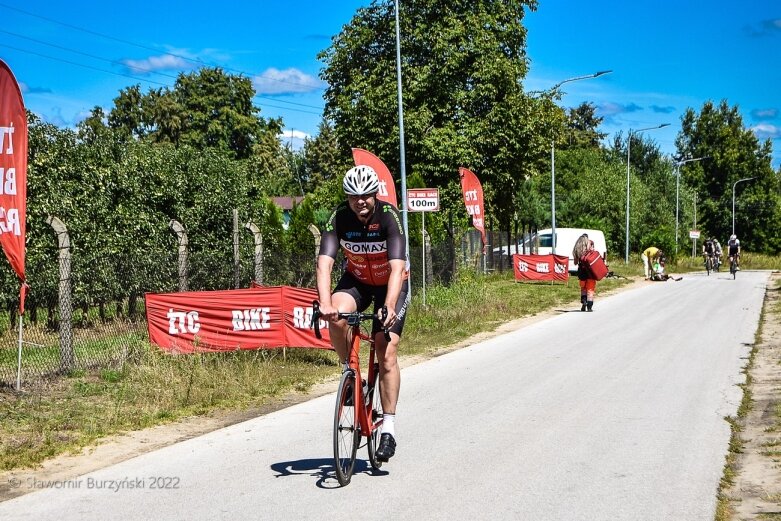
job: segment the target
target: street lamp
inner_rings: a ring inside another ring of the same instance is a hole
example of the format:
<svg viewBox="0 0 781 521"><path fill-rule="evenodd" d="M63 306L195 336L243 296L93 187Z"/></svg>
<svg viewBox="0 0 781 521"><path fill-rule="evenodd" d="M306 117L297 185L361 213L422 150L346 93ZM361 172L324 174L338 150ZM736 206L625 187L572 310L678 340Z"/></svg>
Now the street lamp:
<svg viewBox="0 0 781 521"><path fill-rule="evenodd" d="M749 178L744 178L740 179L733 184L732 207L732 235L736 234L735 233L735 195L736 185L741 182L749 181L757 178L755 177L751 177Z"/></svg>
<svg viewBox="0 0 781 521"><path fill-rule="evenodd" d="M555 142L552 138L551 151L551 225L552 253L556 255L556 232L555 209ZM595 78L612 72L612 70L607 70L603 71L599 71L593 74L566 79L554 85L549 91L553 92L557 91L560 87L566 83L587 79Z"/></svg>
<svg viewBox="0 0 781 521"><path fill-rule="evenodd" d="M402 222L404 231L406 246L406 260L409 266L410 257L409 252L408 214L407 199L405 158L405 144L402 93L402 79L400 37L399 6L399 0L394 2L395 8L395 27L396 61L397 91L398 108L399 140L400 145L399 149L402 204ZM412 288L409 280L408 283L407 293L412 296Z"/></svg>
<svg viewBox="0 0 781 521"><path fill-rule="evenodd" d="M681 166L689 162L694 162L702 160L707 158L710 156L702 156L704 157L693 158L677 161L675 162L676 170L676 217L675 240L676 244L675 249L676 255L678 251L679 229L679 191L680 169Z"/></svg>
<svg viewBox="0 0 781 521"><path fill-rule="evenodd" d="M625 263L628 264L629 250L629 227L630 197L630 161L631 139L633 133L637 133L649 130L659 129L670 125L668 122L657 126L644 128L633 131L632 129L629 130L627 144L627 173L626 196L626 214L625 237Z"/></svg>

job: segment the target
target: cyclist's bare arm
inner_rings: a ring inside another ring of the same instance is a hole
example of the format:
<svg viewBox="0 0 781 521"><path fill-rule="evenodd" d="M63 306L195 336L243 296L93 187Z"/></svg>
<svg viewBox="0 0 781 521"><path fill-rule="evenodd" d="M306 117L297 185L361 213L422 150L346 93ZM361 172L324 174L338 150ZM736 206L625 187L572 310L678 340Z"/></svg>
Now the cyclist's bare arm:
<svg viewBox="0 0 781 521"><path fill-rule="evenodd" d="M389 261L391 273L389 278L385 302L387 309L387 316L383 326L387 328L391 326L396 321L396 314L395 309L402 286L404 272L406 268L406 261L402 259L392 259Z"/></svg>
<svg viewBox="0 0 781 521"><path fill-rule="evenodd" d="M333 321L337 319L338 310L332 305L331 294L331 275L335 259L327 255L319 255L317 260L316 277L317 290L320 303L320 312L323 318L329 321Z"/></svg>

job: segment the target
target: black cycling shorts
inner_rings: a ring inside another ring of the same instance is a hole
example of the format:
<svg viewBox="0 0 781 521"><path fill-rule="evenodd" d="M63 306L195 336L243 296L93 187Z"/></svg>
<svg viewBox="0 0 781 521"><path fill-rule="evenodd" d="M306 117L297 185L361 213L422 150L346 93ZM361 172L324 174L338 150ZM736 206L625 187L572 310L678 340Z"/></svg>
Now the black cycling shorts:
<svg viewBox="0 0 781 521"><path fill-rule="evenodd" d="M334 289L333 293L340 292L346 293L353 297L356 302L358 311L363 312L374 300L374 314L384 305L387 292L387 286L374 286L363 283L359 281L349 272L345 272ZM402 332L409 303L408 294L408 281L403 281L401 290L397 301L395 311L398 318L388 332L396 333L400 337ZM372 327L372 337L377 333L383 330L380 321L375 317Z"/></svg>

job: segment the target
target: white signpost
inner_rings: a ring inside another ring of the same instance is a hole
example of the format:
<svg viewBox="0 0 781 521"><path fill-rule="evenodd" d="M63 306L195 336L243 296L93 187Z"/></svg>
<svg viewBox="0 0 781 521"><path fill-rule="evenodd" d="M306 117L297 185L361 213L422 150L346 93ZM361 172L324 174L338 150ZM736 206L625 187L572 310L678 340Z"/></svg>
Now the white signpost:
<svg viewBox="0 0 781 521"><path fill-rule="evenodd" d="M423 260L422 264L423 272L422 280L423 296L423 305L426 306L426 295L425 291L426 277L426 265L425 260L426 256L425 225L425 212L439 211L439 193L437 188L424 188L422 189L407 189L407 199L408 211L415 212L422 212L422 237L423 241L422 256Z"/></svg>

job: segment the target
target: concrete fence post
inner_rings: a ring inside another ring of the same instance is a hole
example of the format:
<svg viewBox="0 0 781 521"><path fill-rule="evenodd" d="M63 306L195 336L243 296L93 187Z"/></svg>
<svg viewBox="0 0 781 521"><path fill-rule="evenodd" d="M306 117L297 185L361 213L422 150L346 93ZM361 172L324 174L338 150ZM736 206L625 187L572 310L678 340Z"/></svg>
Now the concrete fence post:
<svg viewBox="0 0 781 521"><path fill-rule="evenodd" d="M169 226L177 235L179 243L178 250L178 267L179 291L183 292L187 291L187 272L188 250L188 242L187 233L183 226L177 221L172 219L169 223Z"/></svg>
<svg viewBox="0 0 781 521"><path fill-rule="evenodd" d="M245 227L253 234L254 240L254 266L255 282L258 284L263 284L263 238L259 228L254 222L246 222Z"/></svg>
<svg viewBox="0 0 781 521"><path fill-rule="evenodd" d="M59 304L60 318L59 327L60 349L60 361L61 369L65 371L72 369L75 365L75 356L73 348L72 319L71 267L70 238L66 227L61 220L53 216L48 216L46 221L54 230L57 236L59 253Z"/></svg>
<svg viewBox="0 0 781 521"><path fill-rule="evenodd" d="M240 284L240 260L239 237L238 210L233 208L233 245L234 267L234 288L239 290Z"/></svg>

